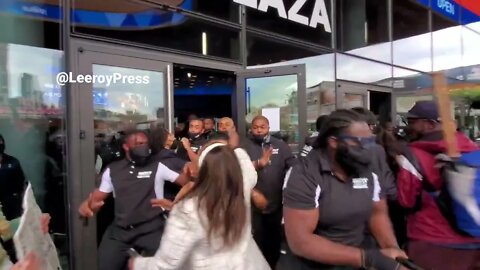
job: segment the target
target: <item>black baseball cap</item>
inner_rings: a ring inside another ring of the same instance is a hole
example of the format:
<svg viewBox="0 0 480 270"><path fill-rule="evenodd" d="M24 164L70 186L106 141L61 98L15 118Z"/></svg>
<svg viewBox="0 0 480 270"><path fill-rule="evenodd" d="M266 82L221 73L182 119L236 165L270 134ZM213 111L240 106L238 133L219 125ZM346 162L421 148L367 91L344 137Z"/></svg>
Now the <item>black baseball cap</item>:
<svg viewBox="0 0 480 270"><path fill-rule="evenodd" d="M408 111L407 115L407 119L424 119L428 120L439 121L439 116L438 107L435 101L419 101L415 103L415 105Z"/></svg>

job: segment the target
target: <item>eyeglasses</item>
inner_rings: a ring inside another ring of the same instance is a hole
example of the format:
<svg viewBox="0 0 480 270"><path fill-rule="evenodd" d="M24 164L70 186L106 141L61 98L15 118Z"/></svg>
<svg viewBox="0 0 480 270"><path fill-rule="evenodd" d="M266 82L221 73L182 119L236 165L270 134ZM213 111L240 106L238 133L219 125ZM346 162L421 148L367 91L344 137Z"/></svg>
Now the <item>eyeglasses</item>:
<svg viewBox="0 0 480 270"><path fill-rule="evenodd" d="M337 138L344 141L346 140L350 140L355 142L362 146L370 146L375 144L376 142L376 136L364 137L359 137L347 135L338 135Z"/></svg>

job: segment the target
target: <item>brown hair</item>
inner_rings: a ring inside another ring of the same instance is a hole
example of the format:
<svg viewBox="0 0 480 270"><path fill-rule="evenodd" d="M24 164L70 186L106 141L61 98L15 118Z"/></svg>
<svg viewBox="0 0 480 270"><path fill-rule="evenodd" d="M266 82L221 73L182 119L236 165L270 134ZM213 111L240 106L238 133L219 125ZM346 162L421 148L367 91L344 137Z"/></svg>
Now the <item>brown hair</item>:
<svg viewBox="0 0 480 270"><path fill-rule="evenodd" d="M233 150L227 146L219 146L212 149L206 156L200 169L195 185L187 197L198 197L198 209L205 212L208 222L208 229L207 234L209 239L215 236L222 236L224 246L230 247L238 241L241 237L247 221L247 209L245 203L242 172L237 158Z"/></svg>

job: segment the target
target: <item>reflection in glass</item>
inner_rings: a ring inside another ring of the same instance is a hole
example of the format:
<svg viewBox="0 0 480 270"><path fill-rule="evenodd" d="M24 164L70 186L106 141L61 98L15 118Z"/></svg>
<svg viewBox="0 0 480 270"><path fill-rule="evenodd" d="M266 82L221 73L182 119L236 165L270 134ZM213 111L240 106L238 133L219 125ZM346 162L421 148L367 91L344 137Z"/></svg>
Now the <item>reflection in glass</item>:
<svg viewBox="0 0 480 270"><path fill-rule="evenodd" d="M22 181L26 180L32 184L36 199L38 204L43 211L51 215L50 228L54 242L57 247L63 269L68 269L68 233L66 176L65 163L66 159L65 146L66 142L65 121L65 100L63 92L56 82L56 74L63 70L63 52L55 50L12 44L0 44L0 131L6 142L6 154L14 157L18 160L23 171L24 178L17 175L12 179L0 179L0 202L5 206L21 209L21 192L15 186L23 190ZM11 219L20 216L21 211L7 218ZM8 169L9 164L1 165L0 170Z"/></svg>
<svg viewBox="0 0 480 270"><path fill-rule="evenodd" d="M255 78L246 79L247 110L246 121L249 126L256 115L264 115L270 120L270 131L272 134L277 133L288 143L294 152L299 143L298 97L297 96L298 90L297 75L286 75L282 76Z"/></svg>
<svg viewBox="0 0 480 270"><path fill-rule="evenodd" d="M431 35L429 31L429 14L428 9L421 6L413 1L407 0L393 0L393 64L418 70L429 72L432 70L431 52Z"/></svg>
<svg viewBox="0 0 480 270"><path fill-rule="evenodd" d="M335 83L332 81L322 81L322 82L314 86L307 88L307 123L309 134L316 131L315 123L317 118L322 115L328 115L336 109L336 98Z"/></svg>
<svg viewBox="0 0 480 270"><path fill-rule="evenodd" d="M480 85L479 80L462 81L448 78L448 88L452 102L452 109L458 128L473 139L477 137L480 124L476 119L480 116L479 106L480 100Z"/></svg>
<svg viewBox="0 0 480 270"><path fill-rule="evenodd" d="M109 123L110 128L119 131L125 130L130 127L135 127L140 124L145 123L150 123L158 125L163 125L165 120L163 112L164 110L164 78L163 73L152 71L101 65L93 65L93 75L112 75L119 74L132 77L140 80L131 83L123 79L114 83L109 84L106 82L101 83L97 82L93 84L93 97L95 116L95 120L100 120Z"/></svg>
<svg viewBox="0 0 480 270"><path fill-rule="evenodd" d="M318 55L318 53L299 47L287 44L284 42L278 42L266 39L250 33L247 33L247 42L248 54L247 63L249 67L252 67L260 65L269 65L267 64L281 65L288 64L289 60L296 60L312 56ZM275 48L274 50L271 48Z"/></svg>
<svg viewBox="0 0 480 270"><path fill-rule="evenodd" d="M431 75L427 73L418 72L394 67L393 70L393 74L392 85L395 93L410 93L414 95L431 95L432 91L433 83Z"/></svg>
<svg viewBox="0 0 480 270"><path fill-rule="evenodd" d="M164 74L160 72L102 65L92 65L93 76L122 76L118 80L110 82L104 81L94 81L92 90L94 111L95 145L95 165L98 181L103 170L111 163L124 157L122 145L122 138L126 131L132 129L150 130L159 126L164 127L165 122L164 103ZM113 198L108 198L97 216L97 242L99 243L107 227L113 220Z"/></svg>
<svg viewBox="0 0 480 270"><path fill-rule="evenodd" d="M339 0L336 7L337 13L337 47L341 50L354 54L389 63L391 62L391 49L389 41L388 20L388 8L387 1L383 0Z"/></svg>
<svg viewBox="0 0 480 270"><path fill-rule="evenodd" d="M461 45L462 34L461 27L450 21L436 14L433 14L432 28L433 32L432 34L433 42L433 70L437 71L450 69L458 67L461 65L462 50Z"/></svg>
<svg viewBox="0 0 480 270"><path fill-rule="evenodd" d="M167 10L155 9L143 3L128 1L129 6L112 6L104 7L109 9L112 13L107 17L104 12L100 12L97 16L85 16L84 21L74 22L74 32L98 36L167 48L194 53L239 60L239 29L232 27L215 25L211 23L188 15ZM76 2L91 5L99 5L99 1L77 1ZM120 0L110 0L113 2L125 2Z"/></svg>
<svg viewBox="0 0 480 270"><path fill-rule="evenodd" d="M417 101L424 100L433 100L433 89L432 91L433 83L432 78L430 74L417 72L399 68L393 68L393 77L392 81L394 98L395 98L394 102L397 114L394 120L394 124L399 127L403 127L406 126L406 120L405 115L413 106Z"/></svg>
<svg viewBox="0 0 480 270"><path fill-rule="evenodd" d="M478 48L478 44L480 44L480 33L473 31L468 28L463 28L463 57L462 61L463 65L463 78L465 82L464 87L460 91L467 95L466 102L467 105L465 115L464 126L468 128L468 134L477 139L480 138L480 51Z"/></svg>
<svg viewBox="0 0 480 270"><path fill-rule="evenodd" d="M480 33L471 30L463 26L462 31L462 35L463 39L462 46L463 44L462 50L463 49L462 65L464 69L463 72L464 79L467 81L480 81L480 51L477 44L480 44Z"/></svg>
<svg viewBox="0 0 480 270"><path fill-rule="evenodd" d="M337 54L337 80L343 80L348 81L357 82L387 86L389 81L392 76L392 68L388 65L378 63L342 54Z"/></svg>
<svg viewBox="0 0 480 270"><path fill-rule="evenodd" d="M334 57L333 53L326 54L280 62L268 65L254 66L250 66L247 68L274 67L288 65L297 65L304 64L306 69L306 84L307 106L306 110L308 132L311 133L316 132L315 123L318 116L329 114L334 111L336 107L335 100L336 92L335 94ZM276 45L275 48L279 48Z"/></svg>
<svg viewBox="0 0 480 270"><path fill-rule="evenodd" d="M367 106L367 104L365 104L364 95L358 94L347 93L343 93L342 104L342 108L345 109L350 109L358 107L366 108Z"/></svg>
<svg viewBox="0 0 480 270"><path fill-rule="evenodd" d="M59 18L62 12L62 5L63 1L59 0L46 0L24 1L12 0L14 1L0 1L0 25L2 29L0 32L0 43L12 43L40 47L54 49L61 49L62 39L62 22Z"/></svg>

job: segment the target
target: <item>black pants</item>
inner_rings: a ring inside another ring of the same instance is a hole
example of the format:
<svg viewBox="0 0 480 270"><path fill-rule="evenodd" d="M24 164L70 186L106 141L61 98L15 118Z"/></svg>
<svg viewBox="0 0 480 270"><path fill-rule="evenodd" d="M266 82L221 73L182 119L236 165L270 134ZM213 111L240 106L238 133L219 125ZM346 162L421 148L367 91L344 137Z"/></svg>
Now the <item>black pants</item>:
<svg viewBox="0 0 480 270"><path fill-rule="evenodd" d="M127 264L128 262L129 256L127 252L130 248L133 248L142 255L147 256L153 256L159 247L165 224L165 220L162 216L156 219L143 224L132 229L125 229L113 224L108 227L104 235L99 248L98 260L99 266L99 270L124 270L128 268Z"/></svg>
<svg viewBox="0 0 480 270"><path fill-rule="evenodd" d="M280 208L271 213L263 214L257 209L252 209L252 223L253 235L256 242L258 246L271 268L274 270L279 259L280 255L282 232L281 222L282 218L282 208Z"/></svg>

